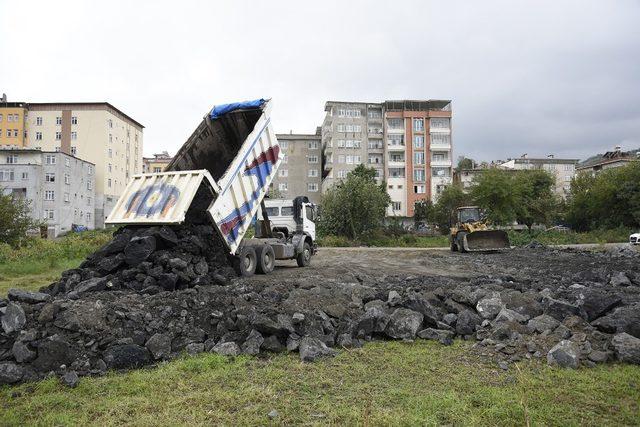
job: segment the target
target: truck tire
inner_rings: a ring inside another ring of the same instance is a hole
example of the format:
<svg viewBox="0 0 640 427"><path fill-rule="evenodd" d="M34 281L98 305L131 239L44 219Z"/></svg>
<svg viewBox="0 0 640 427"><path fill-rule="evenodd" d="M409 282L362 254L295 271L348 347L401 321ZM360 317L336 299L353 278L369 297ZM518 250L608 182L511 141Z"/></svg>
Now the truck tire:
<svg viewBox="0 0 640 427"><path fill-rule="evenodd" d="M256 272L262 274L267 274L273 271L275 267L275 255L274 251L272 247L268 245L257 247L256 252L257 261L256 268Z"/></svg>
<svg viewBox="0 0 640 427"><path fill-rule="evenodd" d="M457 234L456 239L457 245L459 252L464 253L466 253L467 252L464 246L464 237L465 237L467 233L465 232L461 232Z"/></svg>
<svg viewBox="0 0 640 427"><path fill-rule="evenodd" d="M311 260L312 250L311 252L311 247L308 242L305 242L303 246L303 250L296 256L296 260L299 267L305 267L309 265Z"/></svg>
<svg viewBox="0 0 640 427"><path fill-rule="evenodd" d="M253 275L256 269L257 262L256 256L256 252L253 247L249 246L244 246L240 251L233 259L233 267L238 275L244 277L248 277Z"/></svg>
<svg viewBox="0 0 640 427"><path fill-rule="evenodd" d="M458 250L458 248L455 242L455 239L452 238L450 244L450 248L452 252L457 252Z"/></svg>

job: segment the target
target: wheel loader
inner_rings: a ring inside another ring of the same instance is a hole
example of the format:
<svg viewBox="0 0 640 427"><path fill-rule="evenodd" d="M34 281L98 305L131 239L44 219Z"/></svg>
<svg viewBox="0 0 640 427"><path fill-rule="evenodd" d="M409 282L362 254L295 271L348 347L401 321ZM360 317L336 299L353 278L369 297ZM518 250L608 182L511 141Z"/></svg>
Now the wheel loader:
<svg viewBox="0 0 640 427"><path fill-rule="evenodd" d="M486 221L481 214L480 208L476 206L467 206L457 208L451 216L455 217L450 230L450 246L452 251L469 252L494 251L504 249L510 249L510 242L507 233L501 230L490 229Z"/></svg>

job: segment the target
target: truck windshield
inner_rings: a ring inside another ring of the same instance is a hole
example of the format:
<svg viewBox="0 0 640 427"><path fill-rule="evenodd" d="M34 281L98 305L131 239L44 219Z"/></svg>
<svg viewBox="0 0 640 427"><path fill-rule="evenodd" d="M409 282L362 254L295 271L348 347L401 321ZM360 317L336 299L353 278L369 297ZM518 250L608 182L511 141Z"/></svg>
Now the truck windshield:
<svg viewBox="0 0 640 427"><path fill-rule="evenodd" d="M292 206L288 206L286 207L282 207L281 210L281 215L284 216L293 216L293 208Z"/></svg>
<svg viewBox="0 0 640 427"><path fill-rule="evenodd" d="M278 216L279 214L279 208L277 207L267 207L266 210L267 215L270 217Z"/></svg>
<svg viewBox="0 0 640 427"><path fill-rule="evenodd" d="M472 222L476 222L480 220L480 217L478 209L464 209L459 211L459 215L460 221L461 223Z"/></svg>

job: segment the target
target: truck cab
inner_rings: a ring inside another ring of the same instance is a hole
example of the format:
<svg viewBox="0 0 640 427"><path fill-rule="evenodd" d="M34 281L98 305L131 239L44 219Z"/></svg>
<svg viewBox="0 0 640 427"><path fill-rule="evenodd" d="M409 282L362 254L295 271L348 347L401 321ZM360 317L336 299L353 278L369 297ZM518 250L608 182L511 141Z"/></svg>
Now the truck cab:
<svg viewBox="0 0 640 427"><path fill-rule="evenodd" d="M316 241L316 229L315 222L317 219L317 206L310 202L301 201L300 218L294 217L294 199L265 199L264 203L267 215L270 222L272 232L277 233L283 233L285 237L293 236L298 229L298 222L302 223L301 231L305 234L309 235L314 242ZM261 209L258 213L257 221L264 221L264 216ZM257 222L256 227L261 227L260 223Z"/></svg>

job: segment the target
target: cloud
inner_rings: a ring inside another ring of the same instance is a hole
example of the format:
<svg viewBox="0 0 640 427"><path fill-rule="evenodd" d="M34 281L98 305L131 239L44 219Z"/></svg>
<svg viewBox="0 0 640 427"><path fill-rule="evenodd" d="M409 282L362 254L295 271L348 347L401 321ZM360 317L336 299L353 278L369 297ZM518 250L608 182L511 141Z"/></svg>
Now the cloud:
<svg viewBox="0 0 640 427"><path fill-rule="evenodd" d="M38 101L109 101L145 125L145 153L177 150L212 104L258 97L274 98L274 121L278 131L311 132L323 121L325 100L382 101L386 99L452 98L454 111L454 152L482 159L551 154L583 158L621 143L629 149L640 145L640 2L622 0L617 2L567 1L404 2L327 0L322 2L276 1L229 1L55 2L39 1L0 3L0 53L4 65L0 69L1 89L13 100Z"/></svg>

